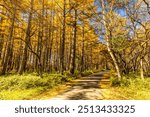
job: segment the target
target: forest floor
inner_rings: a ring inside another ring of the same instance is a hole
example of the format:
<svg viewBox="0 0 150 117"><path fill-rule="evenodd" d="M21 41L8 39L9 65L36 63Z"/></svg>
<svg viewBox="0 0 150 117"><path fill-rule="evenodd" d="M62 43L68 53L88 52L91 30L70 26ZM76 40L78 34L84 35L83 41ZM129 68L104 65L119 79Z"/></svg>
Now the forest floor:
<svg viewBox="0 0 150 117"><path fill-rule="evenodd" d="M150 91L149 93L150 85L150 79L148 78L146 78L143 82L140 78L134 79L136 78L127 79L123 80L121 86L112 86L112 79L109 77L112 77L111 73L107 71L102 71L104 72L95 73L91 75L74 80L71 81L64 84L61 84L52 89L49 90L41 94L36 96L33 98L31 99L38 100L142 100L140 99L149 100L150 98Z"/></svg>
<svg viewBox="0 0 150 117"><path fill-rule="evenodd" d="M100 100L107 99L107 95L109 95L105 92L108 92L110 85L109 72L98 72L100 73L96 73L89 76L74 80L72 82L68 83L64 84L66 85L59 86L59 88L54 91L50 91L44 93L34 98L35 99L43 99L60 100ZM56 93L52 96L52 94L54 92Z"/></svg>
<svg viewBox="0 0 150 117"><path fill-rule="evenodd" d="M42 79L34 73L26 74L19 76L21 75L9 74L11 75L0 76L0 100L129 100L127 99L134 100L149 100L150 98L150 77L145 77L144 81L139 77L140 76L135 74L131 74L124 76L123 76L121 81L118 81L113 71L101 71L101 72L97 73L84 77L79 77L81 76L75 77L63 76L59 74L44 74L44 76ZM84 76L89 74L90 73L86 72L85 71Z"/></svg>

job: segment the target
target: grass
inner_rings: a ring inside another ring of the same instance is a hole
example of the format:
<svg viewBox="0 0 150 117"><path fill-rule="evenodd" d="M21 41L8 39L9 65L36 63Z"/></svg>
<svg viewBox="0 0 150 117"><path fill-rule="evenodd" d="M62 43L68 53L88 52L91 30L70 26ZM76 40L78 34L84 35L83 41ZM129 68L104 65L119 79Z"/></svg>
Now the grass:
<svg viewBox="0 0 150 117"><path fill-rule="evenodd" d="M89 70L81 73L77 71L76 71L74 75L72 75L68 72L65 72L64 75L58 74L43 74L43 78L41 78L34 73L26 73L22 75L13 74L2 76L0 76L0 100L20 100L39 99L48 99L55 96L61 92L62 92L73 84L75 83L70 81L74 80L72 79L80 78L80 76L86 76L91 74L94 73L93 71Z"/></svg>
<svg viewBox="0 0 150 117"><path fill-rule="evenodd" d="M46 74L42 75L45 77L41 78L39 76L35 76L37 75L33 73L31 74L26 74L19 76L21 75L14 75L0 76L0 99L3 100L16 100L31 99L35 96L36 96L50 89L52 89L60 84L62 84L66 82L70 81L74 78L65 76L58 74Z"/></svg>
<svg viewBox="0 0 150 117"><path fill-rule="evenodd" d="M142 80L139 76L135 75L131 75L131 74L127 76L124 76L121 81L119 81L115 78L111 78L111 87L108 89L106 89L105 94L106 99L122 99L129 100L127 99L134 100L150 100L150 78L145 78L145 80Z"/></svg>
<svg viewBox="0 0 150 117"><path fill-rule="evenodd" d="M79 79L82 79L82 77L79 78L75 80L72 80L63 84L61 84L53 88L43 92L40 94L31 98L31 99L36 100L45 100L50 99L58 95L59 94L60 94L66 90L67 89L71 87L79 82Z"/></svg>
<svg viewBox="0 0 150 117"><path fill-rule="evenodd" d="M5 90L0 92L0 99L3 100L21 100L25 99L23 100L27 99L27 100L31 98L36 95L37 95L43 91L39 88L33 88L35 89L30 89L26 90L28 89L24 90L11 90L13 91Z"/></svg>
<svg viewBox="0 0 150 117"><path fill-rule="evenodd" d="M92 74L96 71L91 70L87 70L83 72L82 71L81 76L85 77L83 76L87 76Z"/></svg>
<svg viewBox="0 0 150 117"><path fill-rule="evenodd" d="M21 75L12 75L0 76L0 99L3 100L22 100L37 99L49 99L59 94L76 83L77 83L76 80L72 80L75 79L79 74L76 70L76 74L74 79L68 72L64 75L56 74L46 74L42 75L45 77L41 78L34 73L26 74L19 76ZM150 100L150 78L145 78L145 80L140 79L140 77L136 74L132 74L124 76L123 77L121 81L119 81L114 77L108 78L112 75L109 73L106 74L104 74L103 78L100 83L101 90L104 97L104 99L125 100L131 99L132 100ZM79 75L83 76L86 76L91 74L95 72L88 70L90 71L85 71L81 74Z"/></svg>

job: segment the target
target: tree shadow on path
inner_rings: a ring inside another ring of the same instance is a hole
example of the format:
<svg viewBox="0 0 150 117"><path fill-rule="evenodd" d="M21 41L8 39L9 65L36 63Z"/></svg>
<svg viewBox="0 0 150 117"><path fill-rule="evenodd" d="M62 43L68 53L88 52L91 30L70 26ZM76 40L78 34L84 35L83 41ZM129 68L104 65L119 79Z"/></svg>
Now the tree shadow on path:
<svg viewBox="0 0 150 117"><path fill-rule="evenodd" d="M78 81L78 83L74 85L70 88L57 96L54 98L52 99L55 100L96 100L101 98L99 97L103 98L103 96L101 92L100 86L100 82L103 78L104 74L108 73L106 72L99 72L101 73L97 73L81 79L76 81Z"/></svg>

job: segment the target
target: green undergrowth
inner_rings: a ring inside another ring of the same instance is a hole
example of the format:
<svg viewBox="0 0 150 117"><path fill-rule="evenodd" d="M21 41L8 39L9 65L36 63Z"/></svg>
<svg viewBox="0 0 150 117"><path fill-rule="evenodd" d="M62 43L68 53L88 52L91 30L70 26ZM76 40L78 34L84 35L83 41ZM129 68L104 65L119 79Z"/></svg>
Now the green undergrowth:
<svg viewBox="0 0 150 117"><path fill-rule="evenodd" d="M63 84L64 82L68 82L72 80L74 78L72 77L68 77L64 75L56 74L45 74L44 73L43 78L41 78L35 74L25 74L23 75L14 75L0 76L0 99L3 100L16 100L25 99L29 99L33 96L37 95L41 93L58 85L59 84Z"/></svg>
<svg viewBox="0 0 150 117"><path fill-rule="evenodd" d="M92 74L96 72L96 71L91 70L87 70L83 72L82 71L81 76L85 77L84 76L92 75L90 74Z"/></svg>
<svg viewBox="0 0 150 117"><path fill-rule="evenodd" d="M19 100L28 99L32 99L32 97L39 95L46 91L54 88L58 86L59 85L64 84L64 83L72 81L74 79L80 78L82 76L87 76L97 71L88 70L81 73L77 71L76 70L74 75L69 74L71 73L69 72L64 72L64 75L58 74L57 73L51 74L44 73L43 76L43 78L41 78L34 73L26 73L22 75L12 74L7 75L3 76L0 76L0 99L3 100Z"/></svg>
<svg viewBox="0 0 150 117"><path fill-rule="evenodd" d="M116 78L112 77L111 80L112 87L114 88L116 95L117 95L118 92L119 96L124 97L126 98L124 99L129 99L144 100L149 100L150 98L150 77L148 77L143 80L137 75L135 74L131 74L129 75L123 76L121 81L118 81Z"/></svg>
<svg viewBox="0 0 150 117"><path fill-rule="evenodd" d="M74 74L72 75L69 71L65 71L64 74L68 76L72 76L76 78L88 76L94 73L99 72L99 70L86 70L82 72L81 72L77 70L76 70Z"/></svg>

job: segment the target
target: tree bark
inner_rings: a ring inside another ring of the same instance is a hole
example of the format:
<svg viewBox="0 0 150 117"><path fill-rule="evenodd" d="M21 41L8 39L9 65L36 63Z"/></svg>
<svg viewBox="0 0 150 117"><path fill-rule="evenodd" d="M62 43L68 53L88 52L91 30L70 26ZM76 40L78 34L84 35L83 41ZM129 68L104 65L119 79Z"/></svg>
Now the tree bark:
<svg viewBox="0 0 150 117"><path fill-rule="evenodd" d="M65 45L66 31L66 0L64 0L63 14L63 26L62 39L60 45L60 50L61 48L60 53L60 70L61 74L63 74L65 69L64 63L64 59Z"/></svg>
<svg viewBox="0 0 150 117"><path fill-rule="evenodd" d="M141 79L144 80L144 76L143 63L143 59L141 59L140 62L140 71Z"/></svg>
<svg viewBox="0 0 150 117"><path fill-rule="evenodd" d="M3 62L2 65L2 70L1 74L4 75L5 74L7 69L8 63L10 61L12 49L12 45L13 41L12 42L13 36L14 27L15 23L16 15L17 7L16 9L17 5L17 1L14 2L13 10L12 19L10 27L10 32L7 40L6 53L5 57L3 59L5 60L1 62Z"/></svg>
<svg viewBox="0 0 150 117"><path fill-rule="evenodd" d="M104 0L101 0L102 10L103 23L105 30L106 35L105 36L106 43L107 49L113 61L117 74L119 81L121 79L121 75L119 66L113 52L111 49L111 46L110 41L108 35L106 22L105 13L105 9Z"/></svg>
<svg viewBox="0 0 150 117"><path fill-rule="evenodd" d="M74 32L73 45L73 52L72 63L72 67L70 72L72 73L70 74L74 74L76 66L75 59L76 61L76 46L77 32L77 9L73 10L75 11L75 15L74 18L75 16L74 23Z"/></svg>
<svg viewBox="0 0 150 117"><path fill-rule="evenodd" d="M82 30L82 49L81 62L81 72L85 71L84 70L84 62L85 64L84 58L85 54L84 56L85 52L85 36L84 25L83 23Z"/></svg>
<svg viewBox="0 0 150 117"><path fill-rule="evenodd" d="M28 56L27 57L28 51L28 46L30 45L30 41L31 27L32 16L33 12L32 14L33 10L34 0L31 0L31 4L29 5L31 5L31 9L29 13L28 23L26 31L25 44L23 55L20 66L19 70L19 74L22 74L26 69L27 60Z"/></svg>

